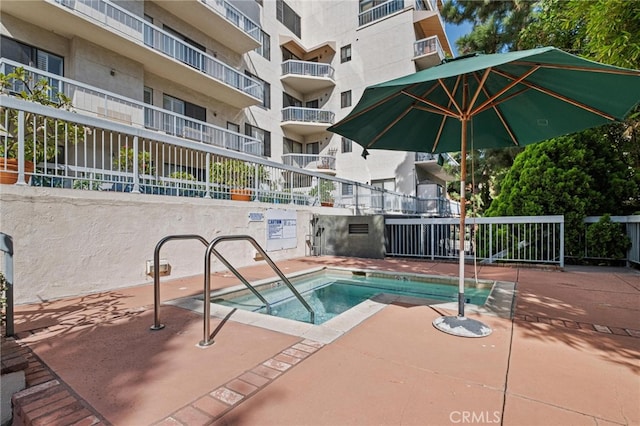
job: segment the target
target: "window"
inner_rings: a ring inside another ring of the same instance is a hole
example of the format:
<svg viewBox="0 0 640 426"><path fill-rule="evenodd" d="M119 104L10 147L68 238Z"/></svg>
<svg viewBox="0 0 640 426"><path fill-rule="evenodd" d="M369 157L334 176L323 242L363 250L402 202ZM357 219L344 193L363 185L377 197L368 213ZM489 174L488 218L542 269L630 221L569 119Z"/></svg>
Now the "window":
<svg viewBox="0 0 640 426"><path fill-rule="evenodd" d="M295 13L291 7L286 4L283 0L276 0L276 16L277 20L283 24L292 32L299 38L301 37L301 25L300 16Z"/></svg>
<svg viewBox="0 0 640 426"><path fill-rule="evenodd" d="M144 113L145 125L147 128L158 129L157 124L155 118L154 109L144 107ZM149 87L145 86L144 89L143 99L144 103L149 105L153 105L153 89Z"/></svg>
<svg viewBox="0 0 640 426"><path fill-rule="evenodd" d="M319 107L319 100L317 99L309 101L308 100L305 104L305 107L308 108L313 108L318 109Z"/></svg>
<svg viewBox="0 0 640 426"><path fill-rule="evenodd" d="M371 181L371 185L377 188L384 189L382 190L392 191L392 192L396 190L396 185L395 178L390 178L388 179L383 179L373 180Z"/></svg>
<svg viewBox="0 0 640 426"><path fill-rule="evenodd" d="M346 184L344 183L340 186L342 187L341 191L343 196L352 196L354 192L353 189L354 185L352 184Z"/></svg>
<svg viewBox="0 0 640 426"><path fill-rule="evenodd" d="M205 53L206 49L203 45L202 45L191 39L185 36L179 32L165 25L163 25L163 30L172 35L180 40L181 40L195 48Z"/></svg>
<svg viewBox="0 0 640 426"><path fill-rule="evenodd" d="M163 52L192 67L198 69L202 66L201 63L202 56L199 52L195 52L186 45L175 43L173 39L169 37L163 37ZM162 29L176 38L183 41L187 44L199 51L203 52L207 51L204 46L185 36L169 27L164 25Z"/></svg>
<svg viewBox="0 0 640 426"><path fill-rule="evenodd" d="M229 134L225 135L226 139L225 146L228 149L236 150L237 151L241 151L241 136L236 133L240 133L240 127L238 124L231 122L227 122L226 126L229 131L236 132L233 134Z"/></svg>
<svg viewBox="0 0 640 426"><path fill-rule="evenodd" d="M298 99L288 94L283 92L283 108L290 107L302 107L302 101L298 100Z"/></svg>
<svg viewBox="0 0 640 426"><path fill-rule="evenodd" d="M351 106L352 102L351 92L350 90L341 93L341 107L343 108Z"/></svg>
<svg viewBox="0 0 640 426"><path fill-rule="evenodd" d="M264 31L260 30L259 41L261 42L261 46L260 46L254 50L256 52L268 60L272 59L271 58L270 53L270 36L266 33Z"/></svg>
<svg viewBox="0 0 640 426"><path fill-rule="evenodd" d="M343 153L347 153L352 152L352 142L350 139L343 137L342 138L342 145L341 143L342 148L341 152Z"/></svg>
<svg viewBox="0 0 640 426"><path fill-rule="evenodd" d="M319 154L319 142L315 142L313 143L309 143L305 145L306 154L317 155Z"/></svg>
<svg viewBox="0 0 640 426"><path fill-rule="evenodd" d="M287 49L283 47L281 50L282 54L283 62L289 60L300 60L300 58L293 53Z"/></svg>
<svg viewBox="0 0 640 426"><path fill-rule="evenodd" d="M163 96L163 108L172 112L201 121L206 121L206 109L202 107L165 94ZM176 120L169 115L165 115L164 131L170 134L181 135L194 135L195 138L199 139L198 129L200 125L183 119Z"/></svg>
<svg viewBox="0 0 640 426"><path fill-rule="evenodd" d="M302 143L296 141L288 138L284 138L283 141L283 153L285 154L289 154L294 153L292 154L302 153Z"/></svg>
<svg viewBox="0 0 640 426"><path fill-rule="evenodd" d="M264 96L263 102L262 105L264 108L270 109L271 104L270 99L270 83L266 82L255 75L247 71L245 71L245 75L246 75L254 79L259 81L263 84Z"/></svg>
<svg viewBox="0 0 640 426"><path fill-rule="evenodd" d="M262 141L263 145L263 154L266 158L271 156L271 147L270 132L264 130L250 124L245 123L245 134L252 137Z"/></svg>
<svg viewBox="0 0 640 426"><path fill-rule="evenodd" d="M351 60L351 46L350 44L341 48L341 63L347 62Z"/></svg>
<svg viewBox="0 0 640 426"><path fill-rule="evenodd" d="M54 74L62 76L64 72L64 61L62 57L23 43L3 36L0 40L2 47L2 57L29 66ZM6 70L5 74L12 71Z"/></svg>

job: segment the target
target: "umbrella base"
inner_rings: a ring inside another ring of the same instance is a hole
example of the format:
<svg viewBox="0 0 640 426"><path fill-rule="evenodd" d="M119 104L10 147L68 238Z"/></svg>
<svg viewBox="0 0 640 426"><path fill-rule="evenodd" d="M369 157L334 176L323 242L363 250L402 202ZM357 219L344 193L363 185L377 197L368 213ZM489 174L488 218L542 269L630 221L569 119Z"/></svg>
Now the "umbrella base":
<svg viewBox="0 0 640 426"><path fill-rule="evenodd" d="M443 316L435 319L432 324L435 328L443 332L460 337L468 337L472 338L485 337L492 333L492 329L480 321L461 316Z"/></svg>

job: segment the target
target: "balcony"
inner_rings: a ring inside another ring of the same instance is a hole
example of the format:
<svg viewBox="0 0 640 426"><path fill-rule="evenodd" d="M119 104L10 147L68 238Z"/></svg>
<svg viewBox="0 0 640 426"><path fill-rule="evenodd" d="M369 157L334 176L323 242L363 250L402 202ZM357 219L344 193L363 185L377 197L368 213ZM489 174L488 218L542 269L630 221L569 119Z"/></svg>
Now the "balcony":
<svg viewBox="0 0 640 426"><path fill-rule="evenodd" d="M139 62L147 70L170 81L177 81L191 89L235 107L241 108L262 103L263 97L263 86L261 82L251 78L204 52L197 49L157 27L148 23L142 18L117 5L105 0L39 0L30 2L14 1L3 3L3 13L10 14L45 29L58 33L71 39L77 37L81 38Z"/></svg>
<svg viewBox="0 0 640 426"><path fill-rule="evenodd" d="M295 60L287 60L282 65L282 74L281 81L293 89L301 93L308 93L327 88L331 88L335 86L334 73L334 69L329 64Z"/></svg>
<svg viewBox="0 0 640 426"><path fill-rule="evenodd" d="M287 107L282 110L282 117L281 127L292 132L305 136L324 131L334 123L335 115L333 112L314 108L292 107Z"/></svg>
<svg viewBox="0 0 640 426"><path fill-rule="evenodd" d="M453 53L446 34L444 24L438 10L436 2L433 0L416 0L413 12L413 18L414 26L418 28L420 33L428 38L432 36L437 36L444 54L453 57Z"/></svg>
<svg viewBox="0 0 640 426"><path fill-rule="evenodd" d="M82 114L106 118L123 124L146 128L152 130L202 143L258 156L263 156L263 145L260 140L204 122L112 93L69 79L4 59L0 57L0 73L6 74L10 73L17 67L23 67L34 82L45 78L54 92L63 93L72 100L73 110ZM13 92L24 90L20 83L15 83L8 89Z"/></svg>
<svg viewBox="0 0 640 426"><path fill-rule="evenodd" d="M191 0L187 1L155 1L158 5L229 48L238 54L242 54L255 49L260 46L260 26L249 18L228 2L223 0Z"/></svg>
<svg viewBox="0 0 640 426"><path fill-rule="evenodd" d="M334 176L336 173L336 159L334 155L303 154L299 153L295 153L291 154L284 154L282 157L283 164L289 166L301 168L311 171L319 172Z"/></svg>
<svg viewBox="0 0 640 426"><path fill-rule="evenodd" d="M363 26L369 24L392 14L399 11L403 10L404 6L404 0L390 0L386 2L378 5L360 13L359 12L358 21L359 26Z"/></svg>
<svg viewBox="0 0 640 426"><path fill-rule="evenodd" d="M443 167L444 162L453 163L458 164L449 154L438 154L417 152L415 155L415 165L416 169L423 171L432 176L443 181L450 181L453 177L448 173L447 173Z"/></svg>
<svg viewBox="0 0 640 426"><path fill-rule="evenodd" d="M422 70L440 64L445 57L444 51L437 36L433 36L414 42L414 56L413 60L415 63L418 70Z"/></svg>

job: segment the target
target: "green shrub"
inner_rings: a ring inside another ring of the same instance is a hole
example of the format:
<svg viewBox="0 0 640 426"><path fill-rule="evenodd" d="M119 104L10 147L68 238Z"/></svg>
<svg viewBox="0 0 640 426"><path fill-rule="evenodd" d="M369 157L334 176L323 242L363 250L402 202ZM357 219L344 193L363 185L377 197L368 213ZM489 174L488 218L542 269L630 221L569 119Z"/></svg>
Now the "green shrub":
<svg viewBox="0 0 640 426"><path fill-rule="evenodd" d="M610 215L606 214L600 218L598 222L588 226L586 233L586 242L588 249L587 257L618 260L627 258L627 252L631 246L632 242L624 231L622 224L611 222Z"/></svg>

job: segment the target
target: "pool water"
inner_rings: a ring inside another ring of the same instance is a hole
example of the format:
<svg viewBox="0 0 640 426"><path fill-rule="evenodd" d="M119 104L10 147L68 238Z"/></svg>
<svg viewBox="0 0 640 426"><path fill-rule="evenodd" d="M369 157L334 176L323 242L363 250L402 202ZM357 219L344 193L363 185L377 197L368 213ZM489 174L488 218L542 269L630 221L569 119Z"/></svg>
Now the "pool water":
<svg viewBox="0 0 640 426"><path fill-rule="evenodd" d="M458 295L458 287L454 285L414 281L406 277L389 278L365 276L347 277L325 273L315 277L291 281L315 313L315 324L321 324L339 315L366 300L381 294L390 294L425 299L433 303L456 302ZM285 284L281 283L268 285L269 288L258 287L258 291L271 305L271 315L303 322L310 322L310 314ZM263 303L251 293L245 290L227 295L212 294L212 302L239 309L262 313L269 313ZM468 303L483 305L490 292L490 288L467 288L464 293Z"/></svg>

